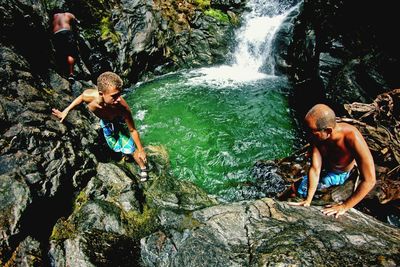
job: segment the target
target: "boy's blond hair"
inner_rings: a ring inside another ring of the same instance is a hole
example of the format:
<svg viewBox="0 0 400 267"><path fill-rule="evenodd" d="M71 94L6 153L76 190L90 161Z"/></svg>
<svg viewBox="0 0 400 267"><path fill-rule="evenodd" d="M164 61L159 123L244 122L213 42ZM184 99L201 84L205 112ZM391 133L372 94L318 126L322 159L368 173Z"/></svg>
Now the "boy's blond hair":
<svg viewBox="0 0 400 267"><path fill-rule="evenodd" d="M112 87L116 87L117 89L121 90L123 85L123 82L119 75L116 74L112 72L104 72L98 77L97 82L97 87L99 92L104 92L110 88Z"/></svg>

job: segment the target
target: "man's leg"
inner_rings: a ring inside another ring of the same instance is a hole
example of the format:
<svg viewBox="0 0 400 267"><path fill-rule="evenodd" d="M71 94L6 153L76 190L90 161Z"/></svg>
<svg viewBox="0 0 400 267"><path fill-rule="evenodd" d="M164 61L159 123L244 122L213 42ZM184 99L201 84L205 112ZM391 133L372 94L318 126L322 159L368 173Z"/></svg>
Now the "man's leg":
<svg viewBox="0 0 400 267"><path fill-rule="evenodd" d="M69 77L73 77L72 78L74 77L73 72L75 60L72 56L68 56L67 58L67 62L69 66Z"/></svg>

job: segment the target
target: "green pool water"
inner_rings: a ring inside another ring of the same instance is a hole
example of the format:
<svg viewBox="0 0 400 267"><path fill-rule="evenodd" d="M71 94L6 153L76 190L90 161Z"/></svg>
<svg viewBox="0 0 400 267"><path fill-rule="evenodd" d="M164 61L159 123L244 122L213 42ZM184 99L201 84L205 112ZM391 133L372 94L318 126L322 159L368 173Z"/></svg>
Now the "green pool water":
<svg viewBox="0 0 400 267"><path fill-rule="evenodd" d="M252 179L250 172L253 165L258 159L273 159L286 156L294 151L297 139L295 126L288 104L287 95L289 88L287 80L283 77L267 77L254 82L239 83L230 86L197 82L193 84L191 75L180 73L166 76L132 87L125 96L133 111L136 126L139 130L144 145L164 145L168 151L173 173L177 178L192 181L210 194L217 194L221 191Z"/></svg>

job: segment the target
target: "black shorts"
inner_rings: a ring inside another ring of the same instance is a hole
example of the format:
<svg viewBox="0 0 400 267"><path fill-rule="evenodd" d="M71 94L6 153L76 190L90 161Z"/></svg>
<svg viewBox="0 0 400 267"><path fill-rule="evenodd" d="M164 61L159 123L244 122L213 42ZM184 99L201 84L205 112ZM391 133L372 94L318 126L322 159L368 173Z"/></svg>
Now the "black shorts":
<svg viewBox="0 0 400 267"><path fill-rule="evenodd" d="M77 43L74 37L74 33L70 30L61 30L53 35L55 49L58 56L65 58L68 56L71 56L75 58L78 56L78 52Z"/></svg>

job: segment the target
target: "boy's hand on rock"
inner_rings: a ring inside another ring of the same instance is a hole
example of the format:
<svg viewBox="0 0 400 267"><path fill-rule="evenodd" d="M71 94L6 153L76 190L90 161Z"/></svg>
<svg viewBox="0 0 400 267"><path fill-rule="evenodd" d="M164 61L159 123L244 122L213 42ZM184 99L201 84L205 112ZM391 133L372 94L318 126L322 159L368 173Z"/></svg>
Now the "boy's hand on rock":
<svg viewBox="0 0 400 267"><path fill-rule="evenodd" d="M298 202L288 202L289 205L296 206L302 206L309 207L311 203L309 201L305 200L304 201Z"/></svg>
<svg viewBox="0 0 400 267"><path fill-rule="evenodd" d="M63 121L67 115L69 113L64 111L62 112L57 109L53 108L52 110L52 114L56 116L56 117L60 119L60 122L64 122Z"/></svg>
<svg viewBox="0 0 400 267"><path fill-rule="evenodd" d="M322 211L325 215L329 216L333 215L336 219L337 218L341 215L342 215L347 212L348 208L343 204L336 204L334 205L329 205L325 206L325 207Z"/></svg>
<svg viewBox="0 0 400 267"><path fill-rule="evenodd" d="M147 156L144 150L142 150L138 152L138 157L145 163L147 163Z"/></svg>

